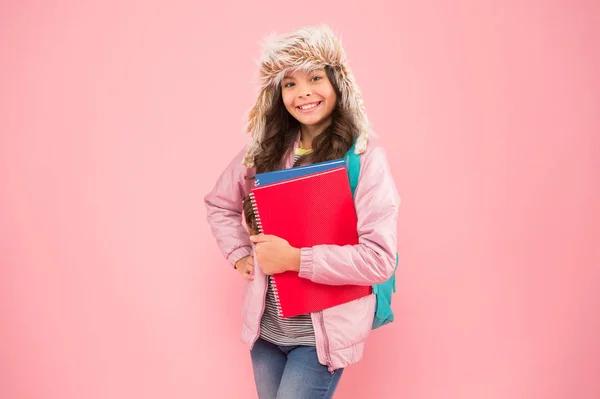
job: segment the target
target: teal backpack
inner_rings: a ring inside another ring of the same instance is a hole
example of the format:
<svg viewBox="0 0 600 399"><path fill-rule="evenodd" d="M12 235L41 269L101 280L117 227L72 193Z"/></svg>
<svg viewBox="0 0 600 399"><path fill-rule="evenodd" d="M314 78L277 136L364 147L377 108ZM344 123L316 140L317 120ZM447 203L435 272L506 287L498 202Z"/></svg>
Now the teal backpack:
<svg viewBox="0 0 600 399"><path fill-rule="evenodd" d="M394 315L391 308L392 294L396 292L395 279L395 275L398 264L398 255L396 252L396 264L394 272L390 279L383 283L377 284L372 286L373 292L376 296L376 303L375 314L372 326L372 330L394 321ZM354 154L355 142L344 157L347 167L348 176L353 197L358 183L360 171L360 155Z"/></svg>

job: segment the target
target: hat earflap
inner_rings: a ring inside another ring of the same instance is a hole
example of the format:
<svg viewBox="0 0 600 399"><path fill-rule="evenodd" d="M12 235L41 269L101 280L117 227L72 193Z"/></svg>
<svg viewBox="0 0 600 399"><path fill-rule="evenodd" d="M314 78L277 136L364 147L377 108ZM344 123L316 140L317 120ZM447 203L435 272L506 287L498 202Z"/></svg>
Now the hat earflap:
<svg viewBox="0 0 600 399"><path fill-rule="evenodd" d="M260 144L263 138L266 124L266 114L272 103L274 95L273 89L270 85L262 89L258 96L257 101L249 113L249 121L247 127L247 132L252 138L252 144L246 153L242 163L246 168L254 168L254 157L260 148Z"/></svg>

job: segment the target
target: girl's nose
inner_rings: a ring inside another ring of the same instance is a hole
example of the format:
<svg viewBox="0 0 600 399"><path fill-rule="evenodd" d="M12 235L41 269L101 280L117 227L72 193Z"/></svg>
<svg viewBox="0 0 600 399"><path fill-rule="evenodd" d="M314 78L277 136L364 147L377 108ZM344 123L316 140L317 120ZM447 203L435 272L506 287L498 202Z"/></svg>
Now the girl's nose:
<svg viewBox="0 0 600 399"><path fill-rule="evenodd" d="M300 97L307 97L311 95L312 93L310 86L311 85L301 84L301 87L299 87L299 92L298 90L299 96Z"/></svg>

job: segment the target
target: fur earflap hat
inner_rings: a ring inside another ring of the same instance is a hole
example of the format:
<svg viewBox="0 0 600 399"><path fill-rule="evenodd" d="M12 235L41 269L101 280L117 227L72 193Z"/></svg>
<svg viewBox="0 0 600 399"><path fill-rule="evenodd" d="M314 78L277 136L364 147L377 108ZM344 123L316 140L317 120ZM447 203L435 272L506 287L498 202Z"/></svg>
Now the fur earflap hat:
<svg viewBox="0 0 600 399"><path fill-rule="evenodd" d="M329 66L333 67L341 95L338 99L338 106L346 110L353 119L359 131L355 133L357 140L355 151L358 155L366 150L368 137L371 130L365 111L361 94L347 63L347 58L340 41L327 25L313 27L303 27L282 35L273 34L267 37L259 63L259 67L261 87L256 104L250 109L247 131L252 136L252 145L248 150L242 162L244 166L250 168L254 167L254 157L260 150L260 144L264 134L266 114L275 97L276 90L280 90L280 83L287 72L293 73L302 70L307 72Z"/></svg>

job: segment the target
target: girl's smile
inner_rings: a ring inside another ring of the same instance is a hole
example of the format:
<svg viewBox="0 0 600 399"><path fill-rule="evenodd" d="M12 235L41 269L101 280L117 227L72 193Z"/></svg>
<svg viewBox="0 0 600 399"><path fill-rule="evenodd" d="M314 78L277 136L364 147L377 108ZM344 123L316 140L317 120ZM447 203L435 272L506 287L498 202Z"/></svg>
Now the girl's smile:
<svg viewBox="0 0 600 399"><path fill-rule="evenodd" d="M314 102L301 105L296 107L300 112L304 114L313 112L314 111L322 104L322 101L316 101L318 102Z"/></svg>

